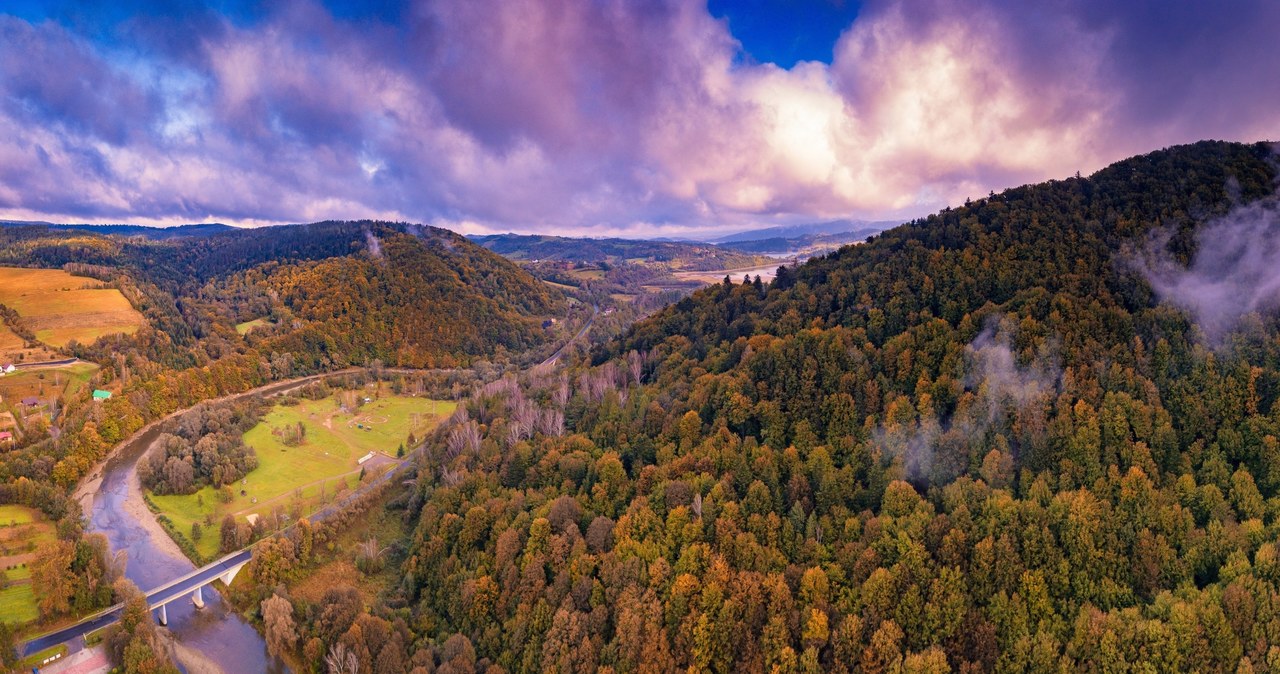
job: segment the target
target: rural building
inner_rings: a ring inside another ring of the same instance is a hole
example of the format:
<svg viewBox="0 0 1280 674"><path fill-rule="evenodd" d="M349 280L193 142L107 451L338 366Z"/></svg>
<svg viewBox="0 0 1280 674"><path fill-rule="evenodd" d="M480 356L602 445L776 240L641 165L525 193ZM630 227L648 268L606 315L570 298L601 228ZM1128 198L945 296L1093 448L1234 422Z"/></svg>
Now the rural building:
<svg viewBox="0 0 1280 674"><path fill-rule="evenodd" d="M15 365L11 363L4 363L0 368L0 375L11 373L17 370Z"/></svg>
<svg viewBox="0 0 1280 674"><path fill-rule="evenodd" d="M112 393L104 390L98 389L94 390L92 395L94 400L97 401L105 400L111 398Z"/></svg>
<svg viewBox="0 0 1280 674"><path fill-rule="evenodd" d="M42 403L38 397L26 397L21 400L22 405L29 408L38 406Z"/></svg>
<svg viewBox="0 0 1280 674"><path fill-rule="evenodd" d="M8 431L0 431L0 443L13 443L13 436L12 432Z"/></svg>
<svg viewBox="0 0 1280 674"><path fill-rule="evenodd" d="M362 465L373 458L375 453L371 452L362 457L358 459L358 465Z"/></svg>

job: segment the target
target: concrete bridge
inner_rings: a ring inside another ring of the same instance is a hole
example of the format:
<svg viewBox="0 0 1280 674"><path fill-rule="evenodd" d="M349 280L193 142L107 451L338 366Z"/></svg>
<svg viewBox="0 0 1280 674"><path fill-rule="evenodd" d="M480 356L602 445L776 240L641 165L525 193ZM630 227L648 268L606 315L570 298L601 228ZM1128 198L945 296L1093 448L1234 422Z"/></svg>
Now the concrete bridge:
<svg viewBox="0 0 1280 674"><path fill-rule="evenodd" d="M204 607L203 588L216 580L221 580L226 586L232 582L242 567L252 559L252 547L235 552L145 593L149 608L157 612L156 617L161 626L167 624L167 604L190 596L193 603L199 608ZM23 644L20 655L24 657L50 647L77 639L118 621L123 610L123 604L116 604L73 625L38 637Z"/></svg>

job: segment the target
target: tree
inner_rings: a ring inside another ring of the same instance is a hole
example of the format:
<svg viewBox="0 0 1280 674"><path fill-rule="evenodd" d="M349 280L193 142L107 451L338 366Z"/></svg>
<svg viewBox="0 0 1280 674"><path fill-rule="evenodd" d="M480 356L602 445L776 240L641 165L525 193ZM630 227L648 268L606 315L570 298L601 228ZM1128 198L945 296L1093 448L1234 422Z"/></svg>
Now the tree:
<svg viewBox="0 0 1280 674"><path fill-rule="evenodd" d="M340 641L332 645L324 660L329 674L360 674L360 663L357 654L349 649Z"/></svg>
<svg viewBox="0 0 1280 674"><path fill-rule="evenodd" d="M78 578L71 568L75 555L75 545L65 540L55 540L39 548L31 565L32 590L37 599L38 607L42 616L51 617L63 614L71 609L71 599L76 592L78 584Z"/></svg>
<svg viewBox="0 0 1280 674"><path fill-rule="evenodd" d="M239 548L240 546L238 527L235 517L229 514L224 517L221 525L220 534L220 548L223 553L229 553Z"/></svg>
<svg viewBox="0 0 1280 674"><path fill-rule="evenodd" d="M291 602L277 594L273 595L262 602L261 609L268 650L273 656L280 657L286 653L292 652L296 645L298 636L293 617L293 607Z"/></svg>
<svg viewBox="0 0 1280 674"><path fill-rule="evenodd" d="M14 635L12 629L6 621L0 620L0 667L3 667L6 671L13 668L19 660Z"/></svg>
<svg viewBox="0 0 1280 674"><path fill-rule="evenodd" d="M119 622L111 627L106 637L107 652L112 662L129 674L175 674L178 670L168 658L167 651L155 627L145 595L128 580L118 582L116 590L123 598L124 605Z"/></svg>
<svg viewBox="0 0 1280 674"><path fill-rule="evenodd" d="M376 538L370 537L358 545L356 564L357 568L367 574L372 574L381 571L383 564L383 557L389 548L380 545Z"/></svg>

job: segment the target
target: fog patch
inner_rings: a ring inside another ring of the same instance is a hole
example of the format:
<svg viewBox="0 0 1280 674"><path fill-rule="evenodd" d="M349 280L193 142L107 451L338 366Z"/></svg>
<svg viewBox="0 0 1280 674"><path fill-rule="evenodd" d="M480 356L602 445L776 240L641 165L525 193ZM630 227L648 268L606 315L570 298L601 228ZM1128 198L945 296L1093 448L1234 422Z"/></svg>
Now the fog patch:
<svg viewBox="0 0 1280 674"><path fill-rule="evenodd" d="M385 259L381 248L380 241L367 225L363 227L363 232L368 252L376 260L381 261Z"/></svg>
<svg viewBox="0 0 1280 674"><path fill-rule="evenodd" d="M1238 325L1244 315L1274 310L1280 303L1280 200L1269 198L1235 208L1225 215L1201 227L1195 234L1196 251L1189 266L1183 266L1169 253L1168 246L1175 232L1167 228L1153 232L1134 264L1162 301L1187 311L1208 341L1216 345Z"/></svg>
<svg viewBox="0 0 1280 674"><path fill-rule="evenodd" d="M890 456L900 459L907 479L916 482L945 483L963 473L968 466L972 450L979 449L983 455L996 446L983 446L990 431L1003 429L1015 418L1026 418L1043 412L1044 404L1060 390L1062 371L1047 355L1042 355L1026 367L1019 365L1008 336L992 323L965 348L966 364L965 395L952 418L942 419L935 413L922 414L914 422L880 427L873 437L873 442Z"/></svg>

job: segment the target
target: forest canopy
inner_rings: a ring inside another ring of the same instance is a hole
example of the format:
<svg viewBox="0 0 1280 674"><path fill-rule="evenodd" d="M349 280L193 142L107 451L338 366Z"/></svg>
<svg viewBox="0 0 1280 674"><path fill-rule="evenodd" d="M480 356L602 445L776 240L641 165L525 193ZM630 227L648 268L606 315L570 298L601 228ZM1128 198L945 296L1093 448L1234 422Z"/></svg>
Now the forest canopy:
<svg viewBox="0 0 1280 674"><path fill-rule="evenodd" d="M1214 341L1178 306L1161 302L1134 257L1158 235L1164 254L1186 267L1204 243L1197 233L1235 209L1274 197L1277 172L1271 146L1206 142L1132 158L1089 176L1018 188L916 221L780 274L772 284L720 284L679 302L596 352L593 366L504 380L484 387L433 441L432 459L409 491L390 504L414 531L394 558L401 579L369 611L333 621L340 593L316 606L293 602L299 656L313 663L340 646L367 668L386 660L454 671L835 671L1280 671L1280 404L1280 341L1275 307L1255 307L1224 340ZM358 648L368 630L398 637Z"/></svg>

